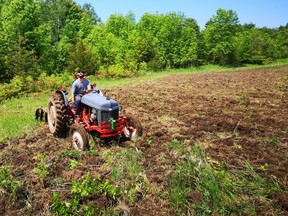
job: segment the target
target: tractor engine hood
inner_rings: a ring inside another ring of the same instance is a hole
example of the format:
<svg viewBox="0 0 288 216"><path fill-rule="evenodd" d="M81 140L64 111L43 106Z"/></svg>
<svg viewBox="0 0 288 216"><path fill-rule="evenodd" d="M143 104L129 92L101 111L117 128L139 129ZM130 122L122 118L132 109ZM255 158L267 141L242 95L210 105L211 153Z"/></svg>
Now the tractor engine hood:
<svg viewBox="0 0 288 216"><path fill-rule="evenodd" d="M101 110L109 111L118 109L119 110L121 109L116 101L113 100L107 97L99 95L100 94L92 92L88 94L87 94L82 97L81 102L82 103L86 105L96 109Z"/></svg>

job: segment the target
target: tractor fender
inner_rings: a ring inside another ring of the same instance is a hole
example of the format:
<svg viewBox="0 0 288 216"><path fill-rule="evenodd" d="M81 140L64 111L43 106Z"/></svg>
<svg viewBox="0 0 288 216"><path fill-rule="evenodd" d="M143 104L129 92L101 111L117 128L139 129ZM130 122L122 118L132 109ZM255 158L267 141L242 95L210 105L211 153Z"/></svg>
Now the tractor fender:
<svg viewBox="0 0 288 216"><path fill-rule="evenodd" d="M57 90L56 93L58 93L62 94L62 96L64 100L66 106L70 105L69 104L69 101L67 97L66 98L66 94L68 94L66 90L66 89L62 90Z"/></svg>

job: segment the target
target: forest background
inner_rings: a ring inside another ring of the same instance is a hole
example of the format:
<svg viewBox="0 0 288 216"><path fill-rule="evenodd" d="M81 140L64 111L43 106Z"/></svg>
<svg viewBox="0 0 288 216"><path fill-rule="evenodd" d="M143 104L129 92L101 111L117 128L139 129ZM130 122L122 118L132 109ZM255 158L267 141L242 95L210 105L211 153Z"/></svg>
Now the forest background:
<svg viewBox="0 0 288 216"><path fill-rule="evenodd" d="M135 15L132 11L125 15L121 14L112 14L104 24L91 4L79 5L72 0L0 0L0 85L0 102L8 98L16 96L20 93L38 91L49 87L49 81L58 75L70 79L77 68L83 68L88 75L95 75L99 78L118 78L136 76L151 71L158 71L171 68L183 68L196 67L207 64L214 64L228 66L240 66L244 64L267 64L280 59L288 59L288 24L274 28L257 28L253 23L241 25L237 14L234 10L218 9L215 14L208 21L202 31L194 18L187 17L182 13L171 12L166 14L156 14L146 13L136 22Z"/></svg>

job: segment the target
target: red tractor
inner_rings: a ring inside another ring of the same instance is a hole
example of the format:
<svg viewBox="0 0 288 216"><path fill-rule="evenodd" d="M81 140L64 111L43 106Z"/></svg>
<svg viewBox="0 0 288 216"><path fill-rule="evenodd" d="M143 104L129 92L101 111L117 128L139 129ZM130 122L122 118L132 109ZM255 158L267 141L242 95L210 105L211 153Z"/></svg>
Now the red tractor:
<svg viewBox="0 0 288 216"><path fill-rule="evenodd" d="M83 151L89 148L88 134L91 134L93 138L106 139L116 137L123 137L126 139L133 140L142 135L142 127L140 122L137 118L130 115L120 116L119 113L122 109L115 100L105 97L102 93L100 89L95 88L89 93L82 96L81 103L81 113L78 120L75 119L76 109L74 104L69 101L66 95L68 94L66 89L59 88L56 92L51 95L48 102L48 108L41 107L36 110L36 120L38 118L47 120L50 131L55 137L64 137L69 132L71 138L72 146L78 151Z"/></svg>

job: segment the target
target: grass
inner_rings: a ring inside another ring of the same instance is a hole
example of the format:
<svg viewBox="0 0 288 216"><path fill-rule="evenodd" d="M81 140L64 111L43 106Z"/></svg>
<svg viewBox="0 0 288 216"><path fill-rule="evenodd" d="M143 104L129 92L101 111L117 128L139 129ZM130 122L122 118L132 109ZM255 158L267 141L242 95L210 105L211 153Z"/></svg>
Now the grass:
<svg viewBox="0 0 288 216"><path fill-rule="evenodd" d="M172 208L177 215L185 214L193 209L195 210L189 213L195 213L198 215L205 215L210 214L216 209L220 207L221 196L221 192L219 184L216 179L214 171L208 163L205 156L204 152L200 150L196 145L189 152L182 143L182 148L179 148L180 142L178 142L174 139L170 144L170 148L171 148L177 151L181 150L180 151L179 159L176 164L173 168L172 174L168 176L168 195L172 203ZM189 192L194 191L202 193L202 200L199 201L200 203L196 205L187 203L187 197ZM183 149L186 149L184 153Z"/></svg>
<svg viewBox="0 0 288 216"><path fill-rule="evenodd" d="M143 158L141 152L136 149L135 151L131 150L132 149L126 148L113 147L106 151L101 154L106 162L103 166L111 169L111 181L119 185L122 193L122 202L134 203L138 200L139 196L143 197L147 190L147 185L145 179L145 175L143 175L143 168L141 164Z"/></svg>
<svg viewBox="0 0 288 216"><path fill-rule="evenodd" d="M4 104L0 105L0 142L8 138L16 138L21 136L24 132L34 130L32 129L42 124L39 122L35 121L34 115L36 110L39 106L47 104L48 98L48 94L35 94L19 98L13 98L4 102Z"/></svg>
<svg viewBox="0 0 288 216"><path fill-rule="evenodd" d="M272 194L283 190L282 188L273 177L264 179L257 174L252 166L247 162L243 163L239 169L233 168L229 168L224 164L215 163L207 158L205 151L201 150L196 144L188 151L186 142L180 142L174 139L167 145L171 150L180 152L175 166L169 168L168 183L168 190L165 195L170 199L172 208L176 215L208 215L212 214L219 215L229 215L233 214L240 215L257 215L259 210L254 204L261 201L260 208L268 208L277 215L280 210L269 200ZM198 202L187 202L187 198L191 191L202 195Z"/></svg>

